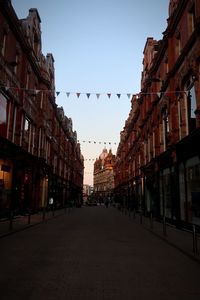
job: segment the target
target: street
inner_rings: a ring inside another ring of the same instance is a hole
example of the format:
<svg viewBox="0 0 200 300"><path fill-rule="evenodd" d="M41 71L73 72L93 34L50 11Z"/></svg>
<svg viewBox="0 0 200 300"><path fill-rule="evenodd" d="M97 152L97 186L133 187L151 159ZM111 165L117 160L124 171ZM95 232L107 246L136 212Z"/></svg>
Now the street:
<svg viewBox="0 0 200 300"><path fill-rule="evenodd" d="M121 214L116 208L99 206L95 207L84 207L75 209L69 214L64 214L35 226L0 239L1 254L0 259L0 300L42 300L46 299L51 300L140 300L152 299L157 300L178 300L195 300L200 299L200 286L199 282L200 270L200 264L183 254L173 247L146 230L142 226L126 216Z"/></svg>

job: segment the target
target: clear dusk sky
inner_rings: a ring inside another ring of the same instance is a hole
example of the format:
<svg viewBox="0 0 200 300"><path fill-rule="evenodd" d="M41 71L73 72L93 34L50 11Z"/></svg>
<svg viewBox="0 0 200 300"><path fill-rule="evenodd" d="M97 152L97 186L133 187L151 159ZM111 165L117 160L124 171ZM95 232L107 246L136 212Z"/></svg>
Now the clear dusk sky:
<svg viewBox="0 0 200 300"><path fill-rule="evenodd" d="M73 124L73 130L77 130L77 135L81 145L81 151L85 159L85 170L84 183L93 185L93 167L94 161L100 154L105 146L115 154L120 137L120 133L123 129L130 110L130 100L126 95L139 93L142 67L143 52L147 37L152 37L158 40L162 38L162 33L166 28L167 24L169 0L41 0L12 0L12 4L19 18L26 18L30 8L37 8L41 19L42 41L42 54L52 53L55 60L56 91L61 92L56 98L57 106L63 106L66 116L72 118ZM78 99L76 93L82 93ZM88 99L86 92L91 94ZM100 94L99 100L95 94ZM65 93L70 93L69 98ZM106 96L111 92L111 97ZM116 94L121 94L120 99Z"/></svg>

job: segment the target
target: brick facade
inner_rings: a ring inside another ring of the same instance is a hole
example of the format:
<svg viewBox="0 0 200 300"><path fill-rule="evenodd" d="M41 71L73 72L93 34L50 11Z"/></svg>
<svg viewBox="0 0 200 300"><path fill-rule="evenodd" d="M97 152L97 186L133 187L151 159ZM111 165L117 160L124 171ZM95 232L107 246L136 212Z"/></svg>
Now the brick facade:
<svg viewBox="0 0 200 300"><path fill-rule="evenodd" d="M107 149L103 149L102 153L101 154L94 164L94 196L98 202L106 202L108 199L110 202L113 195L114 183L114 177L113 168L115 161L115 155L113 155L111 150L107 151Z"/></svg>
<svg viewBox="0 0 200 300"><path fill-rule="evenodd" d="M200 224L200 101L200 2L196 0L170 1L168 24L162 40L158 41L148 37L144 50L143 70L141 78L141 92L133 96L131 110L121 135L121 139L116 156L115 175L115 196L117 200L122 202L124 206L141 210L146 214L152 212L155 216L167 219L178 224L189 223Z"/></svg>
<svg viewBox="0 0 200 300"><path fill-rule="evenodd" d="M0 1L0 214L4 214L11 209L17 212L35 211L48 205L49 198L53 197L55 206L62 207L71 199L81 202L83 182L83 160L76 134L72 129L72 120L66 117L62 107L58 107L55 102L54 67L54 59L51 53L43 56L41 46L41 32L40 25L41 21L37 9L30 9L28 17L22 20L18 19L10 1Z"/></svg>

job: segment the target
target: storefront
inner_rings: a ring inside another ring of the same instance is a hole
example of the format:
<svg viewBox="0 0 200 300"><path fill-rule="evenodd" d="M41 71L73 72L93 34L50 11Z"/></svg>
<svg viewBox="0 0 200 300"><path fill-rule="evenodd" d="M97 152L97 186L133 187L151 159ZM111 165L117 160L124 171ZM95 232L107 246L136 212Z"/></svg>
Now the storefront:
<svg viewBox="0 0 200 300"><path fill-rule="evenodd" d="M8 215L11 204L12 184L12 172L13 166L11 161L6 159L0 159L0 217Z"/></svg>
<svg viewBox="0 0 200 300"><path fill-rule="evenodd" d="M181 214L181 218L183 221L191 223L200 225L200 160L198 156L196 156L189 159L184 163L186 164L181 163L179 170L179 180L180 196Z"/></svg>

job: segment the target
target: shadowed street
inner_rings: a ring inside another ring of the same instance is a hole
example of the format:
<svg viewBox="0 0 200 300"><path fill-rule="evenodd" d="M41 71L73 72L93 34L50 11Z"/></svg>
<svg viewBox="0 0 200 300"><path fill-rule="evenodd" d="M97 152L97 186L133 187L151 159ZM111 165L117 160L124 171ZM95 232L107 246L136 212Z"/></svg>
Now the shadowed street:
<svg viewBox="0 0 200 300"><path fill-rule="evenodd" d="M84 207L80 209L74 209L70 214L61 215L46 222L0 239L1 254L0 259L1 270L0 275L0 290L1 300L11 300L15 299L26 300L65 300L107 300L111 299L116 300L171 299L194 300L199 299L200 295L199 277L200 273L200 264L191 259L149 232L140 225L113 208L98 207Z"/></svg>

